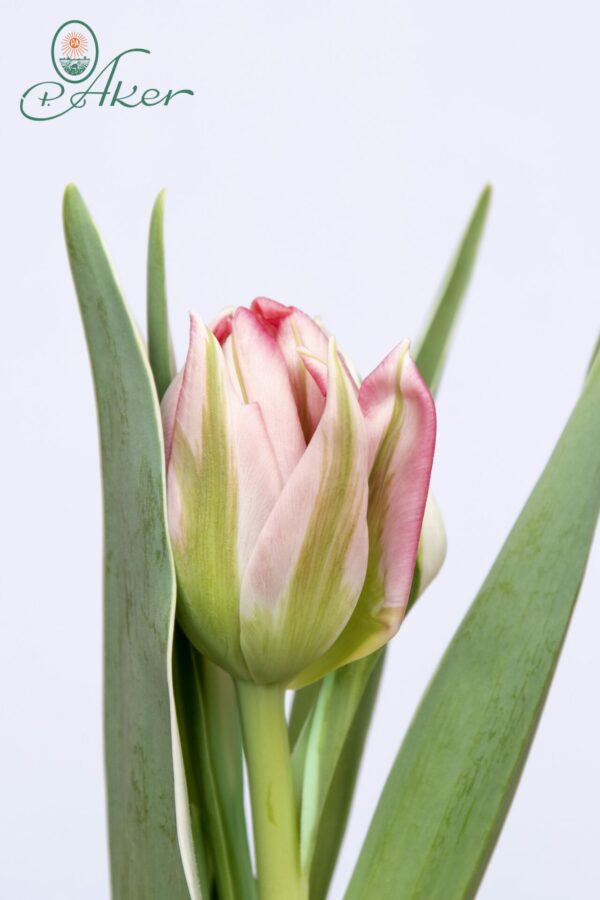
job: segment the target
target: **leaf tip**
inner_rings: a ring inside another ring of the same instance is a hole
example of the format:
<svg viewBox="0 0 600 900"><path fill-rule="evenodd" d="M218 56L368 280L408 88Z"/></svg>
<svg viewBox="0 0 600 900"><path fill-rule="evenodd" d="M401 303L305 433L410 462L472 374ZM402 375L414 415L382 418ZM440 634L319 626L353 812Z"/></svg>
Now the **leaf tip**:
<svg viewBox="0 0 600 900"><path fill-rule="evenodd" d="M77 188L74 183L69 183L64 190L63 199L63 212L66 214L75 202L82 199Z"/></svg>
<svg viewBox="0 0 600 900"><path fill-rule="evenodd" d="M155 214L162 214L163 213L167 189L163 187L158 194L154 203L153 212Z"/></svg>
<svg viewBox="0 0 600 900"><path fill-rule="evenodd" d="M493 189L492 184L488 182L484 185L479 198L477 206L477 210L480 215L486 216L490 205L493 193Z"/></svg>

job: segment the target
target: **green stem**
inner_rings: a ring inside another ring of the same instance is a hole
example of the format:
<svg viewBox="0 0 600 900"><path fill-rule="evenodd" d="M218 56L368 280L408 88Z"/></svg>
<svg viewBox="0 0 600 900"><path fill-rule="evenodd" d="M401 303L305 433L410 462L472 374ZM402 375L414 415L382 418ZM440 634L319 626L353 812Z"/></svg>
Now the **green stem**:
<svg viewBox="0 0 600 900"><path fill-rule="evenodd" d="M284 689L277 685L263 686L245 682L237 682L237 689L250 790L260 900L306 900L308 893L307 879L303 878L300 871L298 826L294 795L288 734L284 711Z"/></svg>

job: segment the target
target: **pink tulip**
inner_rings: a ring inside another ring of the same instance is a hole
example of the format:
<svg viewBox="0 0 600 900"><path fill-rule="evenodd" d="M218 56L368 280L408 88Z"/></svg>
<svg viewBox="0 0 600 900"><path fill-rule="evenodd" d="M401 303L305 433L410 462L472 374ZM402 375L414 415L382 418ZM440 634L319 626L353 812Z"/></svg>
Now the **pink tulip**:
<svg viewBox="0 0 600 900"><path fill-rule="evenodd" d="M358 386L335 344L311 318L299 310L260 297L250 307L224 313L209 330L192 314L187 362L166 393L162 406L166 448L168 516L179 589L178 617L193 645L238 678L263 683L304 684L381 646L397 632L407 604L418 554L420 583L431 580L442 561L445 546L441 521L430 502L431 539L421 536L435 443L435 405L411 358L407 341L401 344Z"/></svg>

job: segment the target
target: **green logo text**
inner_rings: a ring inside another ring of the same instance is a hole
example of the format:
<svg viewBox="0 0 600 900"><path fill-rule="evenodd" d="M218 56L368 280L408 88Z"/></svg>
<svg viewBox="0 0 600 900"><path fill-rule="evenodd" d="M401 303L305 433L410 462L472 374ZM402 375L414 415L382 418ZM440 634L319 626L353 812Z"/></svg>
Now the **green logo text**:
<svg viewBox="0 0 600 900"><path fill-rule="evenodd" d="M61 80L50 80L38 82L25 90L20 101L20 112L31 121L48 121L93 104L99 107L112 108L116 107L125 108L168 106L176 96L195 94L191 89L161 89L153 87L141 88L136 84L126 83L120 78L119 68L123 59L134 54L150 55L150 50L143 48L131 48L116 55L92 78L99 61L98 41L92 29L81 20L69 20L58 29L54 36L51 47L51 56L54 69Z"/></svg>

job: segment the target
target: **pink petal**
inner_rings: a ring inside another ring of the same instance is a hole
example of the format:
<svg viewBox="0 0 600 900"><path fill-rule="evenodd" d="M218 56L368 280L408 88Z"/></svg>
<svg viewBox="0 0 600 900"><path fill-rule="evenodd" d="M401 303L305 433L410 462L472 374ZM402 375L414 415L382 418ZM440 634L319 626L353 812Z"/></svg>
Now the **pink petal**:
<svg viewBox="0 0 600 900"><path fill-rule="evenodd" d="M231 408L229 401L228 380L221 349L215 338L195 316L190 316L190 341L184 369L162 399L167 459L167 505L169 528L179 587L178 617L191 641L212 659L242 677L247 673L239 642L239 578L237 535L237 496ZM222 536L217 543L212 532L217 518Z"/></svg>
<svg viewBox="0 0 600 900"><path fill-rule="evenodd" d="M368 552L366 516L367 486L367 446L364 422L354 391L340 362L332 340L329 355L328 395L324 413L309 445L285 486L260 535L243 577L241 592L242 652L255 680L286 681L325 651L335 639L350 617L363 583Z"/></svg>
<svg viewBox="0 0 600 900"><path fill-rule="evenodd" d="M381 494L375 497L371 488L370 502L375 505L373 512L374 525L381 531L381 575L384 586L384 608L405 608L409 596L428 490L435 446L436 418L434 401L409 352L408 343L404 341L364 380L359 393L359 402L365 416L369 438L369 457ZM398 427L393 434L388 433L393 427L393 416L399 402L401 407Z"/></svg>
<svg viewBox="0 0 600 900"><path fill-rule="evenodd" d="M410 592L427 496L434 449L436 424L434 402L410 357L406 341L394 350L364 381L359 393L359 402L365 417L368 437L369 477L368 527L369 543L369 559L363 587L350 620L329 651L294 680L294 688L310 683L333 669L369 654L387 642L397 632L402 620Z"/></svg>
<svg viewBox="0 0 600 900"><path fill-rule="evenodd" d="M283 488L283 481L276 458L265 424L260 406L256 403L243 404L235 401L234 408L234 437L238 486L238 549L239 571L243 573L260 534Z"/></svg>
<svg viewBox="0 0 600 900"><path fill-rule="evenodd" d="M182 368L177 374L169 386L163 397L161 404L161 414L163 426L165 449L166 466L168 467L172 451L174 431L177 411L183 378L184 371Z"/></svg>
<svg viewBox="0 0 600 900"><path fill-rule="evenodd" d="M402 359L409 349L409 341L403 341L400 345L393 349L374 370L365 379L361 385L359 392L359 402L368 423L369 449L369 462L372 467L375 456L391 418L397 396L398 378L398 366Z"/></svg>
<svg viewBox="0 0 600 900"><path fill-rule="evenodd" d="M297 352L297 347L302 346L319 358L326 360L328 351L328 338L316 322L302 311L294 307L285 307L275 301L264 298L256 298L250 308L265 319L273 329L287 366L296 404L306 441L309 441L317 426L324 409L323 395L311 378L307 378L307 372L304 364Z"/></svg>
<svg viewBox="0 0 600 900"><path fill-rule="evenodd" d="M209 328L214 334L221 345L223 345L228 336L231 334L233 317L233 308L227 308L210 324Z"/></svg>
<svg viewBox="0 0 600 900"><path fill-rule="evenodd" d="M307 371L310 375L318 388L324 399L327 395L327 380L328 370L326 362L314 356L305 347L301 347L296 350L301 358Z"/></svg>
<svg viewBox="0 0 600 900"><path fill-rule="evenodd" d="M294 309L269 298L263 297L258 297L253 300L251 306L251 310L255 313L259 315L271 324L277 327L282 320L290 316Z"/></svg>
<svg viewBox="0 0 600 900"><path fill-rule="evenodd" d="M225 364L224 353L213 334L194 316L190 317L190 342L185 365L165 395L162 406L167 460L167 500L169 525L179 585L178 615L191 641L218 664L242 678L248 674L241 652L239 626L239 598L241 577L259 535L281 492L283 481L260 408L256 403L245 404L236 393Z"/></svg>
<svg viewBox="0 0 600 900"><path fill-rule="evenodd" d="M232 336L234 355L242 385L242 393L246 402L257 402L260 406L268 434L284 481L290 476L305 449L305 442L292 392L285 362L275 339L268 333L258 317L246 309L239 307L234 316Z"/></svg>

